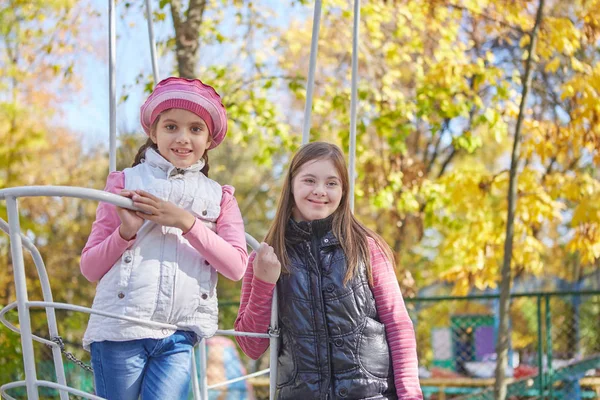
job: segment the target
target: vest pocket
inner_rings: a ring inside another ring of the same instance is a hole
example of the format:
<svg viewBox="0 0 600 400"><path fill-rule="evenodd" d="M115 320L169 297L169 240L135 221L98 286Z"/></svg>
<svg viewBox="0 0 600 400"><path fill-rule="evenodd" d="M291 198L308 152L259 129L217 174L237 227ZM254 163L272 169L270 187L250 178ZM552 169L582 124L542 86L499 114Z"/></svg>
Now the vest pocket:
<svg viewBox="0 0 600 400"><path fill-rule="evenodd" d="M220 214L220 205L214 203L200 197L195 197L191 206L191 211L193 215L202 220L206 223L212 223L216 222Z"/></svg>
<svg viewBox="0 0 600 400"><path fill-rule="evenodd" d="M297 375L297 364L294 352L295 351L292 336L286 329L282 331L283 336L280 345L279 353L277 361L277 388L281 388L290 384L293 383Z"/></svg>
<svg viewBox="0 0 600 400"><path fill-rule="evenodd" d="M362 370L371 376L382 379L390 376L392 372L391 368L389 348L385 331L385 326L379 322L370 318L367 318L360 335L358 346L358 362Z"/></svg>

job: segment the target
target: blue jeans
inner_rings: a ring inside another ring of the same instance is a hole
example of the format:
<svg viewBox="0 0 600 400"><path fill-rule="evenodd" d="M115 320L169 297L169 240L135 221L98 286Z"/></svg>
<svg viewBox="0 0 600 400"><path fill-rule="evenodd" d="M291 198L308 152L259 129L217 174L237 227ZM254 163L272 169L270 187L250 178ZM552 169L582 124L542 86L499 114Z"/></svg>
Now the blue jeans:
<svg viewBox="0 0 600 400"><path fill-rule="evenodd" d="M93 365L96 395L112 400L137 400L141 394L142 400L160 399L173 400L187 399L190 389L192 362L192 349L196 342L196 334L186 331L177 331L172 335L163 339L144 339L121 342L108 341L91 343L91 350L92 364Z"/></svg>

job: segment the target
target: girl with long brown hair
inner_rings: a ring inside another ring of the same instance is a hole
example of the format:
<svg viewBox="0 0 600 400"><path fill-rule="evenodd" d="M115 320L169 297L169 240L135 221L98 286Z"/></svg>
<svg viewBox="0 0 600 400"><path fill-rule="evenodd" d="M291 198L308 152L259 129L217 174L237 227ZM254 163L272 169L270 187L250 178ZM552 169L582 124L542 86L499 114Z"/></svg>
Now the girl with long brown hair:
<svg viewBox="0 0 600 400"><path fill-rule="evenodd" d="M360 223L351 212L348 173L343 153L337 146L322 142L313 142L302 147L292 159L284 184L274 221L258 251L251 255L243 281L241 303L235 326L237 331L268 332L270 318L270 306L274 290L278 291L280 339L277 374L277 399L423 399L419 383L415 336L412 323L407 313L394 270L391 250L381 237ZM269 341L263 338L236 337L243 351L255 360L268 349Z"/></svg>

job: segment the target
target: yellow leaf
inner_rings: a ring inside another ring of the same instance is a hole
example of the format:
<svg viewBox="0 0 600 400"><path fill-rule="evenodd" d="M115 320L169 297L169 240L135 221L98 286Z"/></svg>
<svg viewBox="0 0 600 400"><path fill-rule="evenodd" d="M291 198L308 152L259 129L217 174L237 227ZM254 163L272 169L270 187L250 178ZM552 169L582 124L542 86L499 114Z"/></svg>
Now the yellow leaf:
<svg viewBox="0 0 600 400"><path fill-rule="evenodd" d="M545 68L545 71L551 73L555 73L559 67L560 65L560 58L556 57L553 60L547 64Z"/></svg>

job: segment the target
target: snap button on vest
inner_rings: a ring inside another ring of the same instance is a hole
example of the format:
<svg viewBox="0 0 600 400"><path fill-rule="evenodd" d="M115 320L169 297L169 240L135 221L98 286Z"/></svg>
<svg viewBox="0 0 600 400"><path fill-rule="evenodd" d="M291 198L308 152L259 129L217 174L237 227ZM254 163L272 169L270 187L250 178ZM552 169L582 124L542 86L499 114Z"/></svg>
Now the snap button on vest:
<svg viewBox="0 0 600 400"><path fill-rule="evenodd" d="M335 346L340 347L343 345L344 341L342 338L336 338L334 341Z"/></svg>
<svg viewBox="0 0 600 400"><path fill-rule="evenodd" d="M123 299L125 296L125 295L123 292L119 292L117 296L118 296L119 299Z"/></svg>
<svg viewBox="0 0 600 400"><path fill-rule="evenodd" d="M203 210L202 213L203 216L206 216L207 214L207 210Z"/></svg>
<svg viewBox="0 0 600 400"><path fill-rule="evenodd" d="M343 387L339 389L338 394L341 397L347 397L348 393L348 392L347 388Z"/></svg>
<svg viewBox="0 0 600 400"><path fill-rule="evenodd" d="M335 285L334 285L330 283L330 284L327 285L326 290L327 292L332 293L334 290L335 292Z"/></svg>
<svg viewBox="0 0 600 400"><path fill-rule="evenodd" d="M130 263L132 261L132 257L128 255L128 257L127 255L124 259L125 263Z"/></svg>
<svg viewBox="0 0 600 400"><path fill-rule="evenodd" d="M203 293L201 296L202 299L205 300L209 297L208 296L206 293Z"/></svg>

